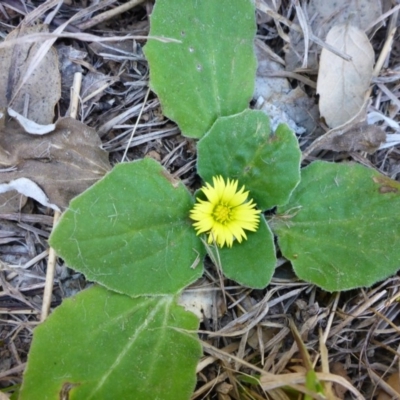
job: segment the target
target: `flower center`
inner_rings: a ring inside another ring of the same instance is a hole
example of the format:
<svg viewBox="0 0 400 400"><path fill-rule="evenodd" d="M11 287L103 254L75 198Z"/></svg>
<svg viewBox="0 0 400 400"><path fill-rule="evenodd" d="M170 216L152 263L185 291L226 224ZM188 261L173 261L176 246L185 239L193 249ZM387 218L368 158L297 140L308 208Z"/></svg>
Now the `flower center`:
<svg viewBox="0 0 400 400"><path fill-rule="evenodd" d="M231 207L227 206L227 205L222 203L217 205L214 210L213 215L216 221L222 224L224 224L228 223L231 219Z"/></svg>

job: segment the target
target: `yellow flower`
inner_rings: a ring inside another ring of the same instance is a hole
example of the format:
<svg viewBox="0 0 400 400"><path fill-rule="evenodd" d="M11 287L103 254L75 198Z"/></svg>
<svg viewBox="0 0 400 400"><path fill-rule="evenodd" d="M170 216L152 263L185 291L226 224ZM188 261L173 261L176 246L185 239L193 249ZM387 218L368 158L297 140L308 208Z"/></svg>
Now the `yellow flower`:
<svg viewBox="0 0 400 400"><path fill-rule="evenodd" d="M198 235L202 233L208 233L208 244L215 242L221 249L226 243L228 247L232 246L234 239L241 243L243 238L248 239L244 230L257 231L260 219L259 215L261 211L255 209L256 205L253 200L247 201L249 192L245 190L244 185L238 192L238 180L227 180L226 184L222 176L217 176L213 178L213 187L208 182L201 189L208 200L196 199L197 201L190 213L190 218L196 222L193 225Z"/></svg>

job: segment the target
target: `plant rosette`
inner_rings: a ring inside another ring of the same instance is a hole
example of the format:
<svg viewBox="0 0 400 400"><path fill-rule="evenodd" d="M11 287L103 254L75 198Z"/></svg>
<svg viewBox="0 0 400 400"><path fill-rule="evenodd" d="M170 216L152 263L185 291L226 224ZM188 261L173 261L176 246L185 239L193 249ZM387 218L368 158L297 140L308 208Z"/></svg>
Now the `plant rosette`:
<svg viewBox="0 0 400 400"><path fill-rule="evenodd" d="M271 279L276 261L273 236L262 213L271 204L279 204L283 198L288 198L299 181L300 154L295 136L283 125L274 134L270 130L268 117L261 112L248 110L235 116L220 118L198 144L198 171L206 183L196 195L197 201L182 183L174 178L158 163L150 158L118 165L100 181L72 201L50 237L50 244L70 267L85 274L86 278L99 284L64 302L35 333L20 396L22 400L39 400L67 395L77 399L102 398L112 392L117 398L131 398L133 392L137 400L149 398L188 399L195 383L195 368L202 349L195 335L199 323L196 317L176 304L177 295L203 274L202 262L207 251L222 269L226 276L249 287L264 288ZM285 155L284 160L291 158L290 166L280 181L273 173L280 170L278 158L269 158L276 152ZM231 151L215 156L221 141L225 140L231 133ZM270 196L278 182L281 189L275 198ZM163 366L171 357L175 361L167 371ZM82 356L82 345L85 349L85 362L76 363ZM102 343L101 353L97 343Z"/></svg>
<svg viewBox="0 0 400 400"><path fill-rule="evenodd" d="M300 172L301 151L294 133L284 124L271 133L269 119L263 112L246 109L253 92L256 63L253 43L256 29L254 2L239 0L213 1L161 0L156 2L152 16L150 36L145 51L150 67L150 85L159 97L165 115L176 121L185 136L200 139L197 145L197 172L204 183L194 198L190 191L154 160L146 159L118 165L102 179L71 202L50 237L50 244L67 265L99 284L64 302L35 333L20 396L20 400L118 398L187 400L194 387L196 365L201 353L201 347L196 335L198 319L176 304L180 292L203 275L203 261L207 253L227 278L251 288L265 288L271 280L276 264L275 234L283 256L291 262L298 277L330 291L341 290L370 285L396 272L400 255L400 214L395 212L400 206L400 184L362 166L315 162ZM266 221L263 212L275 208L277 214ZM155 37L168 39L166 43Z"/></svg>
<svg viewBox="0 0 400 400"><path fill-rule="evenodd" d="M275 248L272 234L261 212L286 201L300 180L300 153L295 136L286 126L280 126L276 132L271 132L268 118L263 112L247 110L234 116L219 118L198 144L198 173L206 183L197 195L197 203L184 185L175 179L156 161L148 159L118 165L100 181L80 196L73 200L50 238L51 245L69 266L85 274L87 278L117 292L131 296L150 295L169 295L178 293L202 275L201 263L207 251L216 256L226 276L246 286L257 288L265 287L271 279L276 263ZM222 152L220 143L229 137L228 143Z"/></svg>

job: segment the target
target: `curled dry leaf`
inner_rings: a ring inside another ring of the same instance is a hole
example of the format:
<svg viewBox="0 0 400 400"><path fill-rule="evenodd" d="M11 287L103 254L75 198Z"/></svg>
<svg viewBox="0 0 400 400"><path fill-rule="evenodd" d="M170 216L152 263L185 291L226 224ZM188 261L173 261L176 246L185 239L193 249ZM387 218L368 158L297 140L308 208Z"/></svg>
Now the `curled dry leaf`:
<svg viewBox="0 0 400 400"><path fill-rule="evenodd" d="M367 36L363 31L349 24L334 26L328 33L326 41L334 47L352 57L352 61L347 61L325 49L322 50L319 71L317 86L317 91L320 96L319 105L321 115L324 117L329 127L334 128L344 124L360 111L365 101L365 97L371 81L373 71L374 59L374 52Z"/></svg>
<svg viewBox="0 0 400 400"><path fill-rule="evenodd" d="M42 125L35 122L25 117L18 113L14 110L10 108L8 108L8 114L16 120L27 133L41 135L46 134L52 132L55 128L55 124Z"/></svg>
<svg viewBox="0 0 400 400"><path fill-rule="evenodd" d="M11 47L0 47L0 108L6 108L10 106L16 111L33 121L40 124L48 124L53 122L54 114L54 108L60 97L61 91L61 80L58 65L58 57L56 52L53 48L45 54L41 55L42 59L40 63L31 75L20 91L16 92L29 68L34 58L38 56L38 52L41 43L28 43L24 42L24 36L34 33L46 32L49 30L43 25L39 25L32 27L21 25L7 36L6 40L17 39L21 41L17 44ZM27 113L23 113L27 104Z"/></svg>
<svg viewBox="0 0 400 400"><path fill-rule="evenodd" d="M49 202L61 208L67 207L70 200L85 190L111 169L106 152L100 148L101 142L96 132L82 123L71 118L63 118L57 122L54 132L40 136L27 134L13 119L0 126L0 168L16 167L15 170L0 173L0 183L6 184L21 178L26 178L36 183L45 193L49 199Z"/></svg>
<svg viewBox="0 0 400 400"><path fill-rule="evenodd" d="M29 179L25 178L19 178L6 183L0 183L0 194L6 193L12 191L16 191L24 196L29 197L34 199L43 205L51 208L56 211L60 211L59 207L54 204L49 203L49 199L40 187L36 183Z"/></svg>

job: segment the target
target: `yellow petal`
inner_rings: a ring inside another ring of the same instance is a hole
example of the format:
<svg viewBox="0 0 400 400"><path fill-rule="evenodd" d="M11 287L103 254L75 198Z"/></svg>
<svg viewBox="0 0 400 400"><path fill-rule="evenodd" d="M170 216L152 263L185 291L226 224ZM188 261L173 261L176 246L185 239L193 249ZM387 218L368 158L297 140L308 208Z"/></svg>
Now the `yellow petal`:
<svg viewBox="0 0 400 400"><path fill-rule="evenodd" d="M201 189L208 200L198 199L190 212L190 218L195 221L193 225L198 235L202 233L208 234L207 240L209 244L215 243L220 247L227 246L231 248L235 240L240 243L247 238L245 230L252 231L257 231L259 224L261 211L256 209L256 205L252 199L248 200L249 193L243 185L239 191L238 189L239 181L229 179L225 182L224 178L221 175L213 177L213 185L207 183Z"/></svg>

